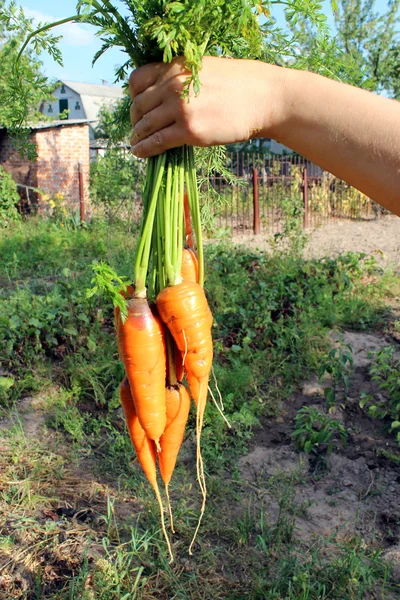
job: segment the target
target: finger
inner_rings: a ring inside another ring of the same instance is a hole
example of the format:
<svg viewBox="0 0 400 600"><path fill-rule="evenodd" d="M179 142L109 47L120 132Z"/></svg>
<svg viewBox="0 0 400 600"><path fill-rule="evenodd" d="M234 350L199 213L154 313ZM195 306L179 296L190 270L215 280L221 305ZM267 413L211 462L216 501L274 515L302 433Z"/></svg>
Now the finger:
<svg viewBox="0 0 400 600"><path fill-rule="evenodd" d="M155 133L164 129L174 124L175 120L172 108L165 105L161 105L143 116L141 120L136 123L131 140L132 144L136 144Z"/></svg>
<svg viewBox="0 0 400 600"><path fill-rule="evenodd" d="M150 63L134 70L131 74L129 80L129 91L132 100L150 86L155 84L160 74L165 67L164 63Z"/></svg>
<svg viewBox="0 0 400 600"><path fill-rule="evenodd" d="M141 141L130 149L134 155L139 158L147 158L158 155L172 148L181 146L185 144L185 136L182 128L175 123L174 124L159 131Z"/></svg>
<svg viewBox="0 0 400 600"><path fill-rule="evenodd" d="M163 98L163 93L159 86L151 86L136 96L133 101L130 108L130 116L132 125L135 126L142 118L146 114L162 104Z"/></svg>

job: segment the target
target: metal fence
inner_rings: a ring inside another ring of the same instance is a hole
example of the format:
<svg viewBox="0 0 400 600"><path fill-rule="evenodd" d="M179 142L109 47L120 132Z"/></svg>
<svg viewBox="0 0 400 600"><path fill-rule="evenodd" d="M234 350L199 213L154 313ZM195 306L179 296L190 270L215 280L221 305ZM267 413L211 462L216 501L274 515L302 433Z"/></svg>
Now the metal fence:
<svg viewBox="0 0 400 600"><path fill-rule="evenodd" d="M281 232L289 215L302 219L305 228L313 227L341 219L373 220L380 217L383 209L360 192L304 158L296 155L275 156L241 152L227 152L227 169L236 176L233 182L218 174L212 176L209 183L218 194L218 201L212 204L213 229L220 233L228 233L233 235L272 234ZM131 197L122 198L116 209L123 211L122 218L140 219L140 202L144 180L144 168L133 183ZM21 199L19 206L22 213L29 214L40 211L40 204L37 200L37 189L29 186L17 184ZM85 196L83 188L82 172L79 168L79 204L69 202L67 209L74 211L82 221L94 214L94 205L85 205Z"/></svg>
<svg viewBox="0 0 400 600"><path fill-rule="evenodd" d="M267 233L272 234L280 232L288 215L296 215L303 220L305 228L317 226L340 219L352 219L369 220L379 218L381 211L379 206L359 191L302 157L295 155L276 156L237 152L228 154L228 166L238 179L233 185L220 176L212 177L211 184L222 200L214 210L214 214L217 228L230 231L233 235Z"/></svg>

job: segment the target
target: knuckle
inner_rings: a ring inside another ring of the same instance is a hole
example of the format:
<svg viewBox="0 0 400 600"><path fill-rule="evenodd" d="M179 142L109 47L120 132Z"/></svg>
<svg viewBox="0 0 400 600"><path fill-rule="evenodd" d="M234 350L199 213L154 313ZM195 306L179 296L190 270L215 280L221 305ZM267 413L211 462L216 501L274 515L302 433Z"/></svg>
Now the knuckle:
<svg viewBox="0 0 400 600"><path fill-rule="evenodd" d="M195 117L190 111L187 110L182 113L182 125L185 132L189 139L197 142L201 140L201 126L200 119Z"/></svg>
<svg viewBox="0 0 400 600"><path fill-rule="evenodd" d="M138 134L144 136L148 135L148 134L150 130L150 123L148 118L145 114L138 123L137 122L136 129Z"/></svg>
<svg viewBox="0 0 400 600"><path fill-rule="evenodd" d="M131 115L133 116L134 120L136 123L141 119L143 115L142 110L142 97L140 93L139 95L134 98L132 105Z"/></svg>
<svg viewBox="0 0 400 600"><path fill-rule="evenodd" d="M137 79L138 77L137 70L135 70L131 72L129 79L129 88L130 96L133 101L137 92Z"/></svg>
<svg viewBox="0 0 400 600"><path fill-rule="evenodd" d="M159 148L160 150L163 146L165 139L164 141L164 137L162 133L158 131L159 132L154 133L152 137L152 141L155 147Z"/></svg>

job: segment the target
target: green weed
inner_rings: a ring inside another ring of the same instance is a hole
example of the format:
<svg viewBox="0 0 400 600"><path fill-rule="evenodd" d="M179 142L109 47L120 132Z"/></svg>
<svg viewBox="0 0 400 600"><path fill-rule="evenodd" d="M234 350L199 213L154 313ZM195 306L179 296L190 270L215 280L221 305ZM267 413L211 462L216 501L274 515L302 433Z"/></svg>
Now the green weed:
<svg viewBox="0 0 400 600"><path fill-rule="evenodd" d="M313 407L305 406L298 411L295 418L295 429L293 433L293 438L297 446L308 454L313 451L320 453L331 453L334 447L334 443L338 438L344 446L348 433L344 426L337 420L319 411Z"/></svg>
<svg viewBox="0 0 400 600"><path fill-rule="evenodd" d="M400 444L400 424L400 361L396 356L396 348L392 346L388 346L371 355L373 359L370 368L370 373L372 381L376 384L380 393L374 394L361 394L360 407L366 410L369 416L375 419L386 419L390 424L390 429L397 435L397 439Z"/></svg>

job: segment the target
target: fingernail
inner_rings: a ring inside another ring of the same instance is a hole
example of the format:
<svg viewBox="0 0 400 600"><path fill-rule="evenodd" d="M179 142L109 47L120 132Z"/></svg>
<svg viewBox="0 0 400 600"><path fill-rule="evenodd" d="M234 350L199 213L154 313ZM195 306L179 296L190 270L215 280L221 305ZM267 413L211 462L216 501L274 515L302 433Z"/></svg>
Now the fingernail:
<svg viewBox="0 0 400 600"><path fill-rule="evenodd" d="M137 157L140 157L138 151L138 145L135 145L131 147L131 153Z"/></svg>

